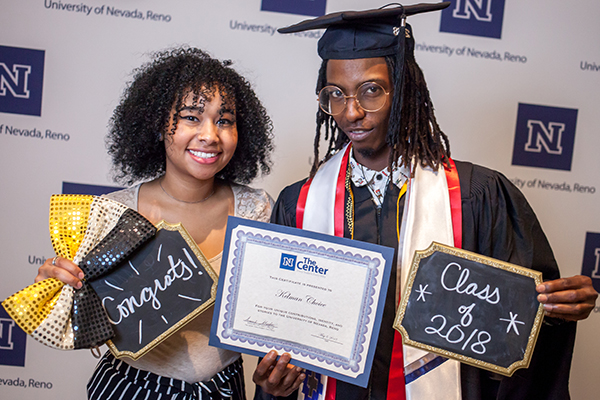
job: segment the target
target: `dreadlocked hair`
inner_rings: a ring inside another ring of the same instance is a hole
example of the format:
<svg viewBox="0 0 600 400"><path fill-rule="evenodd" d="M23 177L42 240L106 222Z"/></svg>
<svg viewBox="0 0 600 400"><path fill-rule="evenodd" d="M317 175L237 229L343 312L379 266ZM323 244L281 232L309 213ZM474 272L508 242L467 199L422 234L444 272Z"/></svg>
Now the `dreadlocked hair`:
<svg viewBox="0 0 600 400"><path fill-rule="evenodd" d="M224 104L235 109L235 118L238 135L238 143L232 159L215 177L226 181L246 184L253 180L261 171L263 175L270 173L270 154L273 149L272 138L272 123L263 106L247 81L231 67L231 61L219 61L200 49L181 47L153 54L152 60L133 71L133 81L128 84L110 121L106 144L113 163L113 176L115 181L129 185L144 180L155 178L165 173L166 163L165 143L175 131L186 96L192 95L194 103L202 107L219 92ZM174 122L170 125L171 115Z"/></svg>
<svg viewBox="0 0 600 400"><path fill-rule="evenodd" d="M403 86L398 97L396 88L386 137L386 141L391 149L389 162L390 168L401 156L402 164L409 167L418 163L423 167L429 167L436 171L442 166L449 167L450 147L448 137L439 127L434 112L434 108L424 76L414 57L414 48L407 48L405 58ZM395 57L385 57L389 72L397 69Z"/></svg>
<svg viewBox="0 0 600 400"><path fill-rule="evenodd" d="M397 69L396 56L385 57L394 91L386 141L391 150L388 164L390 172L401 157L401 164L411 168L417 164L437 170L442 166L449 167L450 148L448 137L441 131L434 114L434 109L422 71L414 58L414 48L407 48L405 57L404 76L402 88L398 88L394 77ZM348 138L335 122L334 118L319 109L316 116L317 127L314 143L314 160L311 170L311 177L313 177L320 165L324 163L349 142ZM327 82L326 72L327 68L327 60L323 60L319 71L316 89L317 95ZM321 161L319 157L319 149L323 125L326 131L323 138L328 144L325 156Z"/></svg>

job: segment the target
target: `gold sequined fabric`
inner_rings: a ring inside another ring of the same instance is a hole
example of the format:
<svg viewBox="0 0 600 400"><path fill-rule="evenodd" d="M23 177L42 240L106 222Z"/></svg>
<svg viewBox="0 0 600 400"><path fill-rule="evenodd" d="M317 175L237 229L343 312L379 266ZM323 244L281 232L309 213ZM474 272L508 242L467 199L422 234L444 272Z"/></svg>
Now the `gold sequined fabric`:
<svg viewBox="0 0 600 400"><path fill-rule="evenodd" d="M5 300L2 304L9 314L21 328L37 340L53 348L64 349L91 348L102 344L113 336L112 328L99 299L87 281L96 279L116 267L136 249L156 234L156 228L140 214L122 204L106 198L87 195L53 195L50 202L50 216L49 221L51 241L57 255L71 260L80 266L86 276L82 288L77 290L53 278L39 282L24 289Z"/></svg>
<svg viewBox="0 0 600 400"><path fill-rule="evenodd" d="M31 334L49 315L60 295L61 290L64 285L61 281L51 278L31 285L7 298L2 304L9 315L26 333Z"/></svg>
<svg viewBox="0 0 600 400"><path fill-rule="evenodd" d="M74 349L74 344L73 331L71 321L71 311L73 303L73 288L69 285L64 285L61 290L58 298L49 314L35 330L31 336L43 344L55 348L65 350Z"/></svg>
<svg viewBox="0 0 600 400"><path fill-rule="evenodd" d="M88 195L52 195L50 202L49 222L51 241L56 254L69 260L73 260L82 242L88 226L88 219L94 196Z"/></svg>
<svg viewBox="0 0 600 400"><path fill-rule="evenodd" d="M92 249L114 228L120 217L128 208L122 204L103 197L72 195L57 195L51 197L50 210L50 232L53 245L56 251L61 253L66 258L76 250L72 261L77 264ZM71 286L65 285L62 289L59 297L51 311L37 328L30 334L38 341L50 347L66 350L75 348L74 343L74 336L71 315L72 314L74 290Z"/></svg>

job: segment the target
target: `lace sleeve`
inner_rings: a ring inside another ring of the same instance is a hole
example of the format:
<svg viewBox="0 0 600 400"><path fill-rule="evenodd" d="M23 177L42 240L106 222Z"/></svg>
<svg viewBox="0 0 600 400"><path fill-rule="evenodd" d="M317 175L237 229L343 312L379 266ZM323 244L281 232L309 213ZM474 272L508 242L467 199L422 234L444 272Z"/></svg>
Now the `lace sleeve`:
<svg viewBox="0 0 600 400"><path fill-rule="evenodd" d="M140 184L135 186L103 195L105 197L125 205L130 208L137 211L138 207L138 196Z"/></svg>
<svg viewBox="0 0 600 400"><path fill-rule="evenodd" d="M273 206L273 200L267 192L261 189L255 189L241 185L232 185L232 189L235 197L235 215L239 217L264 222L269 222Z"/></svg>

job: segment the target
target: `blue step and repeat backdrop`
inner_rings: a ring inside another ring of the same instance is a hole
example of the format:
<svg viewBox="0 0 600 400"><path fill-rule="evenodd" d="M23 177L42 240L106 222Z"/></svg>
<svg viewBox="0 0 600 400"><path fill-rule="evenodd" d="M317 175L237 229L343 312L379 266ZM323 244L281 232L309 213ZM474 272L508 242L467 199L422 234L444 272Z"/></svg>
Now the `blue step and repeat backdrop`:
<svg viewBox="0 0 600 400"><path fill-rule="evenodd" d="M107 123L133 68L148 60L149 52L184 44L203 48L217 58L232 60L237 70L249 78L273 118L276 141L273 174L254 183L276 196L282 187L307 175L311 161L316 106L314 89L319 60L315 50L320 31L281 36L275 30L308 17L341 10L376 8L387 2L368 0L226 0L216 2L200 1L116 0L5 0L0 10L0 251L0 295L2 299L31 283L40 265L53 254L48 232L48 205L51 194L66 192L102 193L115 185L110 178L110 167L104 144ZM472 161L503 172L523 191L539 217L553 247L564 275L584 274L590 276L600 292L600 134L600 40L600 2L584 0L568 5L563 1L454 0L444 12L409 18L416 35L416 56L426 76L441 128L450 136L454 158ZM88 351L63 352L44 347L23 334L0 309L0 398L5 399L73 399L85 397L85 384L97 362ZM577 400L597 398L600 391L596 362L600 361L600 309L596 309L589 319L579 324L571 378L572 397ZM253 360L245 368L251 373Z"/></svg>

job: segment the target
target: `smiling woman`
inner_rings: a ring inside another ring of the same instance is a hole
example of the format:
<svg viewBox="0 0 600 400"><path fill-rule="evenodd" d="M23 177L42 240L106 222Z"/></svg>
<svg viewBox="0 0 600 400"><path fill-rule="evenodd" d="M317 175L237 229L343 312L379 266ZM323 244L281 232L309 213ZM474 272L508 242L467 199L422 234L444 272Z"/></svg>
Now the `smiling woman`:
<svg viewBox="0 0 600 400"><path fill-rule="evenodd" d="M227 104L226 95L220 93L220 88L214 88L210 90L203 89L201 97L194 99L195 95L191 93L186 96L183 102L183 107L179 110L173 110L169 129L172 133L165 138L166 156L166 170L173 169L173 174L166 175L161 183L162 190L174 199L180 198L172 193L176 188L167 189L172 183L162 182L168 178L172 180L175 174L188 174L198 179L206 180L212 178L227 165L232 158L237 147L238 135L235 117L235 104ZM199 200L187 199L187 202L200 202L205 200L215 191L211 191ZM183 175L179 179L186 179Z"/></svg>
<svg viewBox="0 0 600 400"><path fill-rule="evenodd" d="M231 215L268 222L273 201L266 192L244 186L260 173L268 173L270 168L269 156L272 149L271 121L247 81L230 67L230 62L222 62L197 49L176 49L156 54L153 61L136 70L133 81L127 88L112 117L107 142L117 181L135 186L106 196L138 211L155 225L162 220L173 224L181 222L217 272L220 265L227 219ZM103 357L88 384L88 398L93 399L154 399L168 394L182 400L200 397L245 399L244 384L240 353L207 346L213 312L211 307L138 360L117 359L109 352ZM81 285L82 273L78 266L63 258L49 259L39 270L36 281L52 276L78 289ZM142 293L134 306L156 305L157 289L147 288L152 291ZM156 271L156 282L172 278L169 271ZM128 312L135 304L121 304L121 311Z"/></svg>

